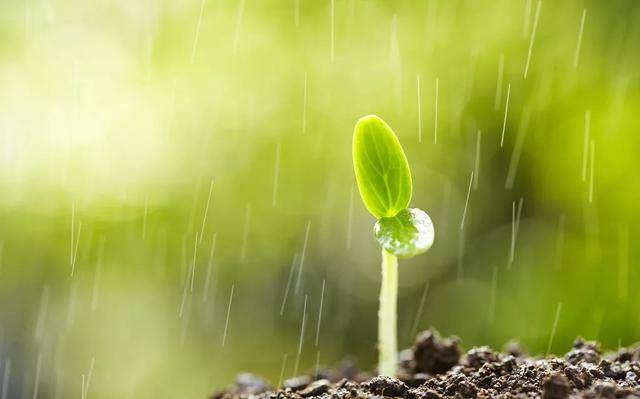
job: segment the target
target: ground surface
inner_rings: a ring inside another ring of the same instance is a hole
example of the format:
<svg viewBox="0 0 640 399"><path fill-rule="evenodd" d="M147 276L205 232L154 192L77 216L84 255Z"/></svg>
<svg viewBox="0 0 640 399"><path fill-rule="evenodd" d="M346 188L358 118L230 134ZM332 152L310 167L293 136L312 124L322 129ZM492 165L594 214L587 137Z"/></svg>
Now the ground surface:
<svg viewBox="0 0 640 399"><path fill-rule="evenodd" d="M401 354L401 366L398 378L376 377L358 370L347 361L334 371L320 371L315 375L302 376L284 381L279 389L273 389L266 381L250 374L240 374L235 384L226 390L213 395L212 399L225 399L255 397L262 399L312 398L335 399L349 399L395 397L413 399L458 398L565 398L569 397L602 398L640 398L640 347L621 349L615 353L603 355L596 343L576 340L572 349L562 358L534 358L524 355L516 345L509 346L504 353L495 352L487 347L474 348L462 355L457 338L440 338L435 331L426 331L417 337L415 345Z"/></svg>

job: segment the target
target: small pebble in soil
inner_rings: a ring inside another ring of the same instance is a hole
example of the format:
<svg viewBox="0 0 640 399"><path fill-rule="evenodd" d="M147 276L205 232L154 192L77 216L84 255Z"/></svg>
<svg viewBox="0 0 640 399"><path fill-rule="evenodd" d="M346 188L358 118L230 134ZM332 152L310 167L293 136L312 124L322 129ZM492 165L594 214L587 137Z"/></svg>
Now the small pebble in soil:
<svg viewBox="0 0 640 399"><path fill-rule="evenodd" d="M299 395L306 398L307 397L318 396L328 391L330 387L330 382L326 379L321 379L313 382L308 385L303 389L299 393Z"/></svg>

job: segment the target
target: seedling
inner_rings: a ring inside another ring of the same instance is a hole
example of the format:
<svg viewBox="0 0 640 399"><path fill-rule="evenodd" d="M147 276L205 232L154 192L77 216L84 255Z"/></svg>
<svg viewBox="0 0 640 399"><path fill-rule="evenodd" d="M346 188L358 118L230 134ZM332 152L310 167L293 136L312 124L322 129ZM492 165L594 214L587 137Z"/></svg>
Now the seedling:
<svg viewBox="0 0 640 399"><path fill-rule="evenodd" d="M408 208L412 195L412 181L408 162L398 139L390 127L379 117L373 115L363 117L356 123L353 140L353 159L356 178L361 197L367 209L377 220L374 227L374 236L382 248L382 279L379 300L378 325L379 375L395 376L397 365L397 322L398 258L409 258L427 251L433 243L434 237L433 225L428 215L422 210L415 208Z"/></svg>

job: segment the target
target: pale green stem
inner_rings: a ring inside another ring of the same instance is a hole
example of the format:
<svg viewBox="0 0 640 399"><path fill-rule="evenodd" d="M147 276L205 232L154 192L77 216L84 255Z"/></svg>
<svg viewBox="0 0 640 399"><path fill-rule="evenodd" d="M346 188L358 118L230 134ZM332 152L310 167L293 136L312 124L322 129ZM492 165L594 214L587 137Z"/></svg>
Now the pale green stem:
<svg viewBox="0 0 640 399"><path fill-rule="evenodd" d="M379 361L378 371L380 375L395 377L397 365L397 312L398 272L398 264L396 256L382 249L382 280L379 301L378 324L378 339Z"/></svg>

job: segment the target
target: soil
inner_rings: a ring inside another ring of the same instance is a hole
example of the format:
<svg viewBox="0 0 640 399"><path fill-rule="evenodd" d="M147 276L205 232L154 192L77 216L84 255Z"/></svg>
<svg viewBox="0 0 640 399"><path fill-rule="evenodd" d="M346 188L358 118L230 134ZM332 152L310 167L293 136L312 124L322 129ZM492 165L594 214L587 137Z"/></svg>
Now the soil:
<svg viewBox="0 0 640 399"><path fill-rule="evenodd" d="M598 344L577 339L572 348L564 357L537 358L526 356L515 343L508 345L503 354L486 347L476 347L463 354L456 337L442 338L433 330L427 330L418 336L412 348L401 352L400 367L397 378L375 376L358 370L352 362L344 362L335 370L321 370L315 375L306 375L284 381L280 389L274 389L264 380L251 374L239 374L235 384L226 390L212 395L212 399L254 398L259 399L357 399L390 397L412 399L461 398L640 398L640 347L621 349L617 352L603 355Z"/></svg>

